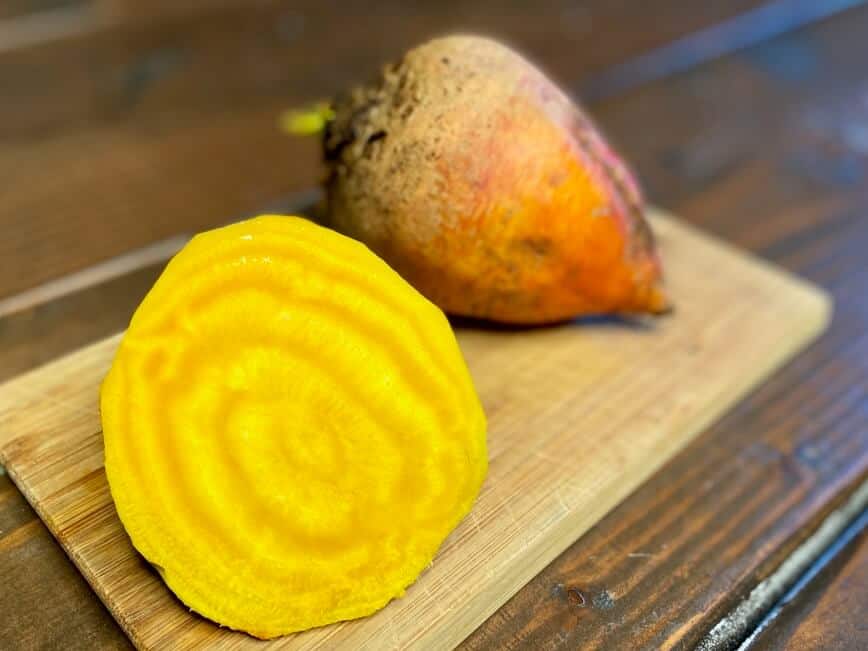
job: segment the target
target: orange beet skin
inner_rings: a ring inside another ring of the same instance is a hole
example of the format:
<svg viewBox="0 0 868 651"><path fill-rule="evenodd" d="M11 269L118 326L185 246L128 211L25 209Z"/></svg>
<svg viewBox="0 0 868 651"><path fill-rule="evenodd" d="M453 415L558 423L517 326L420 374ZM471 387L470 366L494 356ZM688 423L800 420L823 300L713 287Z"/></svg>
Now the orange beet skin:
<svg viewBox="0 0 868 651"><path fill-rule="evenodd" d="M333 227L368 244L429 298L450 313L518 324L546 323L591 314L660 313L669 307L663 288L661 267L635 178L580 109L541 72L516 53L497 42L478 37L460 36L434 40L407 53L400 63L387 68L378 80L335 100L335 118L325 133L325 153L330 172L327 188L327 218Z"/></svg>

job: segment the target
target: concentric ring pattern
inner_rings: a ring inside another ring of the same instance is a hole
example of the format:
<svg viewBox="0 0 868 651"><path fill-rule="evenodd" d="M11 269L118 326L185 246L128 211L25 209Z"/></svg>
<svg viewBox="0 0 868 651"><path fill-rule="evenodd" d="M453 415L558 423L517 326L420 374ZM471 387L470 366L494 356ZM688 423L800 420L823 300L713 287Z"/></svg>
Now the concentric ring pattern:
<svg viewBox="0 0 868 651"><path fill-rule="evenodd" d="M167 584L186 605L221 624L265 638L369 614L400 594L430 562L443 540L469 510L486 473L485 416L445 316L360 243L296 217L264 216L198 235L171 262L135 314L103 386L101 400L108 480L121 519L136 548L157 567Z"/></svg>

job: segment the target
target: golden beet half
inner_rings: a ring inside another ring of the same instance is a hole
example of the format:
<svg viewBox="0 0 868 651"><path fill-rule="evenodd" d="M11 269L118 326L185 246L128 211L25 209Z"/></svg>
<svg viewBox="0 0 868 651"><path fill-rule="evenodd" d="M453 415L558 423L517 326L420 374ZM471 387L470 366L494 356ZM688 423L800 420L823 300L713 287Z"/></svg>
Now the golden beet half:
<svg viewBox="0 0 868 651"><path fill-rule="evenodd" d="M445 315L360 243L296 217L265 216L197 235L171 262L137 310L102 387L101 404L107 477L120 518L135 547L156 567L171 590L189 607L220 624L266 638L372 613L403 592L430 562L444 539L470 509L486 474L485 416Z"/></svg>
<svg viewBox="0 0 868 651"><path fill-rule="evenodd" d="M470 36L454 36L431 41L412 50L373 81L334 99L334 116L324 132L324 152L329 171L326 187L328 224L340 231L366 243L423 293L449 313L515 323L545 323L587 314L661 312L668 306L661 284L661 267L636 180L586 116L552 81L518 54L493 40Z"/></svg>

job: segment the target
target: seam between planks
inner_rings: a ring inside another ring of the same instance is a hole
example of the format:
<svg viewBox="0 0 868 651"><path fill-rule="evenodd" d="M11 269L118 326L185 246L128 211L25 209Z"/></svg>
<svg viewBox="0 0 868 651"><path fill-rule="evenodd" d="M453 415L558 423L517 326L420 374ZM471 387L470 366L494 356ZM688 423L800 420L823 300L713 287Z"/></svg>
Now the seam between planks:
<svg viewBox="0 0 868 651"><path fill-rule="evenodd" d="M813 533L782 562L774 572L755 586L744 600L718 622L698 644L697 651L717 651L734 648L747 649L752 640L768 623L764 616L772 615L775 607L784 596L805 576L805 584L813 577L812 568L838 540L846 530L860 518L868 508L868 479L864 479L843 505L827 516Z"/></svg>

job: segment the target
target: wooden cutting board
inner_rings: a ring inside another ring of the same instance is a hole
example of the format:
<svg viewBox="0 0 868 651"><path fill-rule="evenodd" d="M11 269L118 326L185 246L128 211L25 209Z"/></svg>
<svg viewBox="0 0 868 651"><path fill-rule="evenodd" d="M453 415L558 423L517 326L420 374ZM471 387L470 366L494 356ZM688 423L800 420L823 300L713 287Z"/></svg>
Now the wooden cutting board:
<svg viewBox="0 0 868 651"><path fill-rule="evenodd" d="M458 328L458 337L489 418L490 472L474 510L446 541L431 566L402 598L370 617L265 642L223 629L187 611L134 550L116 515L105 478L97 392L120 337L113 337L0 386L0 456L10 475L136 645L141 648L182 648L205 646L224 648L449 648L458 643L514 593L738 399L821 332L829 318L830 300L821 291L662 215L654 216L677 312L652 324L599 320L532 330Z"/></svg>

